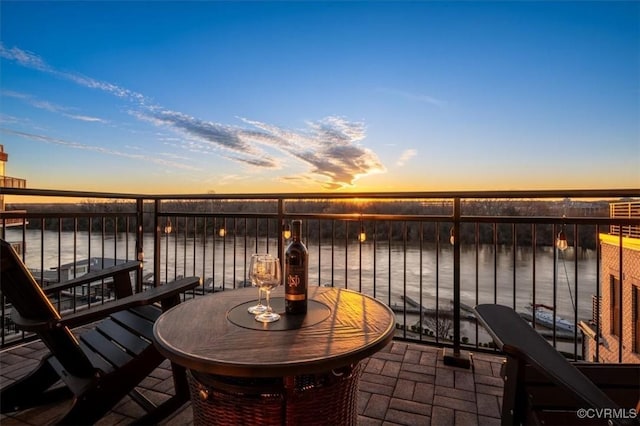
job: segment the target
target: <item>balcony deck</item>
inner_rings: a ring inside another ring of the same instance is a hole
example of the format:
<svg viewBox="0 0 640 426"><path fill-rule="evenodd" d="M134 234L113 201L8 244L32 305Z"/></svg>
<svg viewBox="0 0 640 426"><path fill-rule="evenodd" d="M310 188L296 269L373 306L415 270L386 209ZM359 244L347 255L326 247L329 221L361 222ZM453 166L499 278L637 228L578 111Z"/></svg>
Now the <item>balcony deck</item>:
<svg viewBox="0 0 640 426"><path fill-rule="evenodd" d="M502 400L502 381L499 374L503 358L489 354L477 353L472 354L472 369L464 369L443 365L442 350L437 347L399 341L394 341L383 350L362 362L366 364L360 379L358 409L360 425L479 425L498 425ZM0 352L0 387L30 371L46 351L42 342L36 341ZM67 407L68 403L65 402L1 416L0 422L3 426L51 424ZM142 392L153 401L160 402L172 395L173 387L170 364L166 361L142 383ZM98 425L128 424L143 414L142 408L126 397L113 411L99 421ZM162 425L193 425L193 420L190 403L164 421Z"/></svg>

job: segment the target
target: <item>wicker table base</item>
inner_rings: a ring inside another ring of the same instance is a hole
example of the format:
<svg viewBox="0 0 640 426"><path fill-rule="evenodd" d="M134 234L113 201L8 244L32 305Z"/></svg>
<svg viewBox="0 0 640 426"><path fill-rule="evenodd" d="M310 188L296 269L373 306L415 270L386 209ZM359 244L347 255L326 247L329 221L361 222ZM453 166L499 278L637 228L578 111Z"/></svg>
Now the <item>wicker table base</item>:
<svg viewBox="0 0 640 426"><path fill-rule="evenodd" d="M358 364L323 374L274 378L240 378L203 374L191 370L188 375L195 425L228 425L245 424L274 425L357 425L358 379L361 371Z"/></svg>

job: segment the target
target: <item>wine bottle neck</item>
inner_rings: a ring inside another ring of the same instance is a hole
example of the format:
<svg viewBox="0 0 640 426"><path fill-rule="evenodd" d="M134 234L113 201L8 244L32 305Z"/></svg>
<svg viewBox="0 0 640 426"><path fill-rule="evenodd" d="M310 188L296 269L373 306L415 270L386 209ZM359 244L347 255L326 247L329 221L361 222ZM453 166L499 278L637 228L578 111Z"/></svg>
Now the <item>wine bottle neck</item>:
<svg viewBox="0 0 640 426"><path fill-rule="evenodd" d="M301 221L293 221L292 226L292 236L294 241L300 241L301 235L301 231L302 227L301 225Z"/></svg>

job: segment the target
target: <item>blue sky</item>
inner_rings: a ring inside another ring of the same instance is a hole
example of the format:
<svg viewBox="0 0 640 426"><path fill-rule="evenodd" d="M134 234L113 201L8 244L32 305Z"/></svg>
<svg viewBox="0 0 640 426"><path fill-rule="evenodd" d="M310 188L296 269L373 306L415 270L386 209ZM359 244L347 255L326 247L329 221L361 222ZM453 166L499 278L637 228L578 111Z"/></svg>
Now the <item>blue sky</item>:
<svg viewBox="0 0 640 426"><path fill-rule="evenodd" d="M498 189L627 188L640 186L640 2L206 2L32 2L2 1L0 8L0 140L9 156L6 174L27 179L28 187L148 193L374 191L489 190Z"/></svg>

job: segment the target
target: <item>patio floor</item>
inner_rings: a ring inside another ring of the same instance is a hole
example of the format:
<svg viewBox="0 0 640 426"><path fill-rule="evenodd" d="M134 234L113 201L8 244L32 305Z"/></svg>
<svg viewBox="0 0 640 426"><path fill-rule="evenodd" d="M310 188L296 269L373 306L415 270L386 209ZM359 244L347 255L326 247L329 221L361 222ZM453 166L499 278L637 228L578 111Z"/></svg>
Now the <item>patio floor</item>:
<svg viewBox="0 0 640 426"><path fill-rule="evenodd" d="M363 361L365 366L359 384L358 419L361 426L377 425L499 425L503 383L499 376L503 358L487 354L475 353L471 355L472 369L464 369L443 365L442 349L430 346L398 341L394 341L383 350ZM0 386L7 384L31 370L46 350L40 340L0 352ZM53 405L2 415L0 422L3 426L18 425L47 425L67 410L68 402ZM174 392L169 363L165 362L142 383L142 391L153 401L163 401ZM113 425L126 424L143 415L142 409L127 397L96 424L101 425ZM190 404L186 404L183 408L164 421L163 425L193 425L193 418Z"/></svg>

